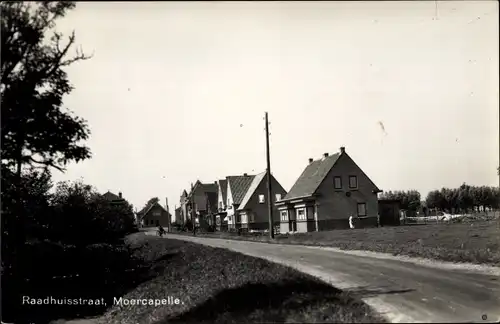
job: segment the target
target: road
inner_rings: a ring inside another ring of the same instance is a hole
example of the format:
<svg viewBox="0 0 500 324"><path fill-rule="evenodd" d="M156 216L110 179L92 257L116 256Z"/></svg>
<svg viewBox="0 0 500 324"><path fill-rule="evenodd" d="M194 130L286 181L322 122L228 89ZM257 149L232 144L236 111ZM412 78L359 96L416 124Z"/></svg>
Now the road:
<svg viewBox="0 0 500 324"><path fill-rule="evenodd" d="M349 291L358 296L393 323L404 322L446 322L465 323L476 322L483 323L500 321L500 276L491 274L454 269L453 270L417 264L396 259L384 259L368 256L359 256L323 248L293 245L270 244L253 242L184 236L167 234L167 238L186 240L214 247L224 248L249 255L263 258L293 267L301 271L318 277L345 291Z"/></svg>

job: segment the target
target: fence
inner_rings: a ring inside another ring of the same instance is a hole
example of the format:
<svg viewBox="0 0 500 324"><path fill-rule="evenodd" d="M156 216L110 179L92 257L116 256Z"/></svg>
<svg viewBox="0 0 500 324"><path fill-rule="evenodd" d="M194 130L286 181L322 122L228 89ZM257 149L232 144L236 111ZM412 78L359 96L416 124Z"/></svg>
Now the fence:
<svg viewBox="0 0 500 324"><path fill-rule="evenodd" d="M453 214L439 213L434 216L417 216L407 217L404 213L400 219L401 225L415 225L438 224L461 223L483 221L487 221L491 220L500 219L500 210L491 210L493 211L467 213L465 214Z"/></svg>

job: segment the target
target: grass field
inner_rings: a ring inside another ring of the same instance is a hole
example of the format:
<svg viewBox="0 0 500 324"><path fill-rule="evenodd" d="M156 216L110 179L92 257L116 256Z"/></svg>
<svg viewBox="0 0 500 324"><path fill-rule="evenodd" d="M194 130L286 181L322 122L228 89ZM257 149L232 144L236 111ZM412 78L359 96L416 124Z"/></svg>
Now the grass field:
<svg viewBox="0 0 500 324"><path fill-rule="evenodd" d="M348 250L364 250L440 260L454 262L465 262L500 266L500 222L498 219L471 223L418 225L330 231L305 233L298 233L290 235L277 235L273 242L266 236L253 236L245 235L239 236L227 233L203 234L196 234L200 236L227 238L285 244L295 244L336 247Z"/></svg>
<svg viewBox="0 0 500 324"><path fill-rule="evenodd" d="M223 249L218 249L177 240L164 239L135 233L128 241L144 259L150 262L150 279L123 296L124 299L157 299L178 298L182 304L174 305L162 305L158 307L146 305L122 306L114 305L102 316L98 319L98 323L128 323L155 324L171 322L186 323L213 322L217 323L256 322L360 322L371 323L384 321L362 302L312 277L280 265Z"/></svg>

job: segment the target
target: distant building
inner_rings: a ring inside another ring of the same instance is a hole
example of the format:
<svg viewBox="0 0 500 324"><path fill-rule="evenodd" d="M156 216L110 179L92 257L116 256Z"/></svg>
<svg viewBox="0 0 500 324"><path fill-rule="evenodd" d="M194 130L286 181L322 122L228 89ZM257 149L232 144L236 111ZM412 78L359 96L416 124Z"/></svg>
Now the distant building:
<svg viewBox="0 0 500 324"><path fill-rule="evenodd" d="M141 210L138 214L138 218L143 228L144 227L155 227L160 225L165 228L169 228L170 226L171 214L162 206L157 202L148 206L147 206Z"/></svg>
<svg viewBox="0 0 500 324"><path fill-rule="evenodd" d="M123 198L122 193L123 192L119 192L118 195L117 195L113 193L108 190L107 192L102 195L102 197L111 202L123 202L127 201Z"/></svg>

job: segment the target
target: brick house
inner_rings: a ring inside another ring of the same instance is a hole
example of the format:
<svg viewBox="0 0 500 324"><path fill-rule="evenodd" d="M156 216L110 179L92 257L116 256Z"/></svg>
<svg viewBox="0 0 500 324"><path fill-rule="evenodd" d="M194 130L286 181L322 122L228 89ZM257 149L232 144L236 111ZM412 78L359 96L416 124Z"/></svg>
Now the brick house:
<svg viewBox="0 0 500 324"><path fill-rule="evenodd" d="M217 181L218 190L217 201L217 213L215 214L215 218L216 228L219 232L227 229L227 191L227 179L222 179Z"/></svg>
<svg viewBox="0 0 500 324"><path fill-rule="evenodd" d="M181 211L180 213L180 217L178 221L181 224L185 224L188 218L189 219L190 218L188 214L188 198L187 200L188 194L186 190L183 190L181 195L180 198L180 207Z"/></svg>
<svg viewBox="0 0 500 324"><path fill-rule="evenodd" d="M247 228L250 230L263 230L269 228L268 208L269 204L267 186L267 172L262 172L254 177L237 210L241 221L241 228ZM285 190L271 173L271 181L272 197L273 215L278 215L278 210L275 204L276 202L281 200L286 194ZM279 218L274 217L275 226L279 226L280 222Z"/></svg>
<svg viewBox="0 0 500 324"><path fill-rule="evenodd" d="M217 211L217 197L218 187L217 182L211 183L201 183L198 179L195 184L191 186L192 188L186 198L187 215L187 219L191 219L192 222L198 224L203 227L206 227L215 222L214 216ZM193 221L193 211L195 219Z"/></svg>
<svg viewBox="0 0 500 324"><path fill-rule="evenodd" d="M107 192L102 195L103 198L111 202L116 203L124 202L126 201L123 197L121 192L117 193L119 194L117 195L113 193L108 190Z"/></svg>
<svg viewBox="0 0 500 324"><path fill-rule="evenodd" d="M325 153L321 159L317 160L309 159L309 163L285 197L280 201L276 203L279 211L281 233L292 232L307 232L349 228L349 215L355 216L356 227L365 227L376 226L378 209L378 193L381 192L378 188L358 166L345 151L345 147L341 147L340 152L332 155Z"/></svg>
<svg viewBox="0 0 500 324"><path fill-rule="evenodd" d="M251 175L245 174L241 176L230 176L226 177L227 183L227 188L226 193L227 197L226 204L226 213L228 228L233 229L241 228L241 218L237 210L239 207L255 176Z"/></svg>
<svg viewBox="0 0 500 324"><path fill-rule="evenodd" d="M137 214L139 218L143 227L156 227L160 225L165 228L169 228L170 224L171 216L167 209L166 209L157 202L148 206L147 206Z"/></svg>
<svg viewBox="0 0 500 324"><path fill-rule="evenodd" d="M176 207L174 211L174 216L173 223L176 223L181 224L182 222L182 211L181 207Z"/></svg>

